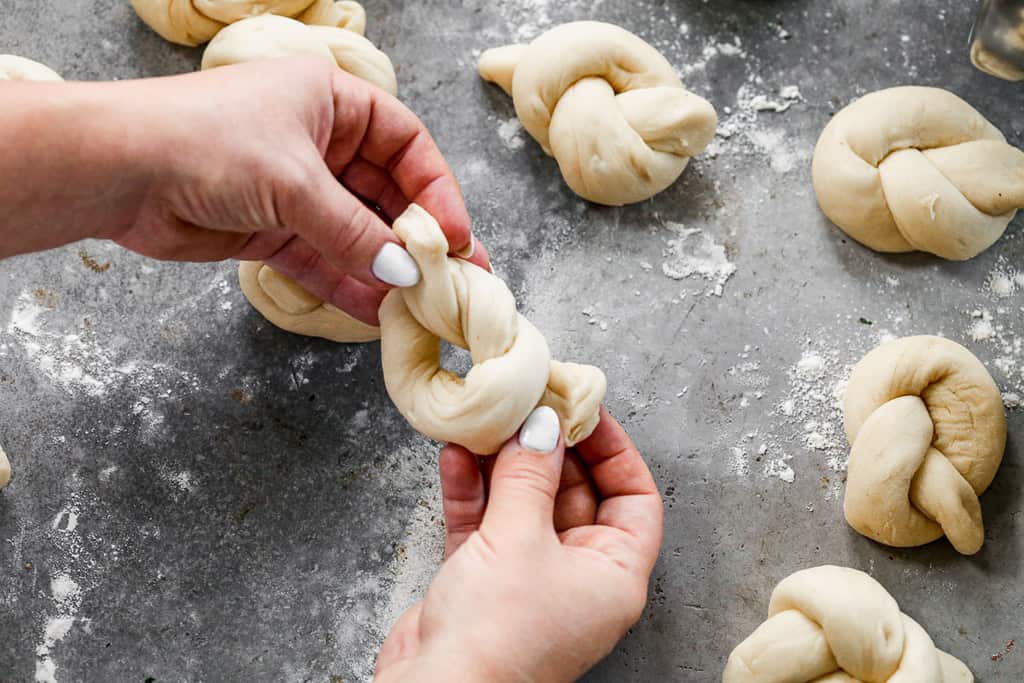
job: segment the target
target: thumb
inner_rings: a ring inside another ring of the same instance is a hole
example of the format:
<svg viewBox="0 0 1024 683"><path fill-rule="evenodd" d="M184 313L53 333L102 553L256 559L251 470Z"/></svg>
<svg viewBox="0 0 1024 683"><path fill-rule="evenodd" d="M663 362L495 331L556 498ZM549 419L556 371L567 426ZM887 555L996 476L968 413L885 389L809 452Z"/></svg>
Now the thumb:
<svg viewBox="0 0 1024 683"><path fill-rule="evenodd" d="M510 439L498 454L491 477L489 501L481 528L501 537L518 536L536 537L538 531L547 530L554 534L553 514L564 458L564 442L561 436L558 416L550 407L542 406L535 409L527 419L516 438Z"/></svg>
<svg viewBox="0 0 1024 683"><path fill-rule="evenodd" d="M419 268L390 227L337 180L324 165L310 182L301 183L296 191L286 193L286 198L282 203L282 220L285 228L303 237L331 264L349 276L378 289L386 289L393 286L404 287L415 285L420 279Z"/></svg>

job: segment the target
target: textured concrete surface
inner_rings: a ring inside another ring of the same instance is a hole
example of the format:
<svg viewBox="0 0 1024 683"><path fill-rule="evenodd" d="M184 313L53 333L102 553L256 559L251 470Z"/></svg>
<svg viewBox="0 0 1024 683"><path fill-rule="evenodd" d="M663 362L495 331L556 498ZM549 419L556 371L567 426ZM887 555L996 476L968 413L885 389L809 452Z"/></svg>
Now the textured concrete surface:
<svg viewBox="0 0 1024 683"><path fill-rule="evenodd" d="M948 263L923 255L881 256L851 243L818 213L810 186L809 159L817 134L835 109L871 89L906 83L942 85L967 98L1018 144L1024 143L1023 90L973 71L965 55L972 3L857 0L713 2L369 2L369 34L398 64L401 95L429 124L461 181L476 225L528 315L546 332L558 357L596 363L610 376L609 404L647 455L666 498L667 530L648 611L630 635L587 681L716 681L729 650L763 619L773 584L796 569L831 562L871 571L944 648L963 658L984 683L1023 679L1021 565L1021 413L1010 410L1010 442L1000 474L983 500L988 542L976 558L959 557L944 541L915 550L887 550L856 535L841 520L844 441L833 394L851 363L889 334L942 333L971 347L1008 394L1020 392L1024 294L1014 268L1024 254L1020 218L996 246L969 263ZM270 327L243 301L231 266L152 263L107 244L88 243L0 263L0 439L16 476L0 497L0 680L106 681L355 681L368 679L381 636L427 582L440 556L435 448L402 422L383 391L377 346L345 346L293 336ZM613 20L653 42L721 113L723 133L672 189L643 204L617 209L586 205L563 186L555 164L517 128L510 99L475 76L476 50L534 35L547 26L580 17ZM71 79L130 78L196 69L201 51L167 45L137 21L125 0L48 3L0 0L0 50L39 59ZM781 98L778 90L794 84L802 97ZM757 111L773 99L784 112Z"/></svg>

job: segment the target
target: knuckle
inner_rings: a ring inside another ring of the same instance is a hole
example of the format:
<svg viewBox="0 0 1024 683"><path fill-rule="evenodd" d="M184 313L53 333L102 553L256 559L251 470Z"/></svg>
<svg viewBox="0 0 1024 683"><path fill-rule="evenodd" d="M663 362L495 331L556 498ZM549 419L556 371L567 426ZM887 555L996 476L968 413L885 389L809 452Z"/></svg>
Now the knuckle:
<svg viewBox="0 0 1024 683"><path fill-rule="evenodd" d="M538 463L532 463L523 458L510 466L503 477L506 483L517 490L552 498L555 493L550 474L544 471Z"/></svg>
<svg viewBox="0 0 1024 683"><path fill-rule="evenodd" d="M337 254L347 253L354 250L373 233L374 217L366 208L360 208L348 216L345 222L337 227L332 238L332 247Z"/></svg>

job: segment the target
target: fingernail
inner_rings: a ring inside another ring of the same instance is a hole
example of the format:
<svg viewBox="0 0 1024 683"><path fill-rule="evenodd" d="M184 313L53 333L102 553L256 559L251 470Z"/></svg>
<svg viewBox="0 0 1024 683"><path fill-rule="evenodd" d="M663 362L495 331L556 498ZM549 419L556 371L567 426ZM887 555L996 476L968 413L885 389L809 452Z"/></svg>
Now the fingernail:
<svg viewBox="0 0 1024 683"><path fill-rule="evenodd" d="M548 453L554 450L557 445L560 434L560 423L556 412L548 406L540 406L534 410L526 420L519 433L519 442L524 448L544 453Z"/></svg>
<svg viewBox="0 0 1024 683"><path fill-rule="evenodd" d="M467 246L456 252L455 251L456 255L465 259L469 259L475 251L475 246L476 242L475 238L471 234L469 243Z"/></svg>
<svg viewBox="0 0 1024 683"><path fill-rule="evenodd" d="M375 277L384 282L399 287L409 287L417 284L420 279L420 271L416 263L406 250L397 244L388 242L380 250L374 259L372 266L372 271Z"/></svg>

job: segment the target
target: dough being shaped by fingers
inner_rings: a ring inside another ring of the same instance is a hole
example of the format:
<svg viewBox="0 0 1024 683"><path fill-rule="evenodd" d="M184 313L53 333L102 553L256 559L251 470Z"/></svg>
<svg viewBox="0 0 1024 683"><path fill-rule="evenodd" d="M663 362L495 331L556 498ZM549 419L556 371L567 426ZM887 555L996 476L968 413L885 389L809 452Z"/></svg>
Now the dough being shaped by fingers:
<svg viewBox="0 0 1024 683"><path fill-rule="evenodd" d="M226 26L250 17L268 14L293 17L304 23L341 28L361 35L365 32L366 16L363 7L357 2L346 0L338 2L331 0L132 0L132 5L139 17L157 33L170 42L188 46L195 46L207 42Z"/></svg>
<svg viewBox="0 0 1024 683"><path fill-rule="evenodd" d="M237 63L280 57L306 55L318 56L329 60L341 69L373 84L392 95L397 94L397 82L393 66L389 58L368 40L356 33L335 27L311 26L289 18L269 14L237 21L218 33L204 50L201 67L204 70Z"/></svg>
<svg viewBox="0 0 1024 683"><path fill-rule="evenodd" d="M990 485L1002 460L1008 429L1000 391L982 363L963 346L942 337L916 336L889 341L868 353L852 370L844 400L844 427L851 446L844 509L849 524L861 534L892 547L921 546L945 535L960 553L975 554L985 541L979 496Z"/></svg>
<svg viewBox="0 0 1024 683"><path fill-rule="evenodd" d="M484 51L479 60L479 74L511 95L520 121L545 152L555 158L568 185L581 197L600 204L619 205L642 201L664 190L678 178L691 158L708 146L718 123L713 105L685 89L671 65L657 50L633 34L617 26L596 21L579 21L556 26L527 45L512 45Z"/></svg>
<svg viewBox="0 0 1024 683"><path fill-rule="evenodd" d="M0 80L52 82L64 80L56 72L44 65L29 59L3 53L0 57Z"/></svg>
<svg viewBox="0 0 1024 683"><path fill-rule="evenodd" d="M960 661L937 649L928 634L913 620L901 612L896 601L879 583L865 573L852 569L826 565L796 572L779 583L771 597L767 620L730 653L722 679L724 683L935 683L973 683L973 676Z"/></svg>
<svg viewBox="0 0 1024 683"><path fill-rule="evenodd" d="M875 250L886 252L926 251L950 260L967 260L989 247L1001 236L1019 208L1024 208L1024 152L1008 144L1001 132L972 107L953 93L937 88L909 86L886 89L865 95L836 114L822 131L813 156L812 177L818 204L829 219L854 239Z"/></svg>
<svg viewBox="0 0 1024 683"><path fill-rule="evenodd" d="M388 393L404 417L420 432L436 440L457 443L480 455L493 454L514 434L538 403L552 407L559 415L566 442L570 446L590 435L596 426L606 387L605 375L595 367L552 361L546 340L530 322L516 311L514 298L504 282L491 273L467 261L448 257L448 243L436 220L414 203L394 223L394 230L422 271L418 285L389 291L380 308L383 372ZM464 379L440 367L440 340L469 350L474 364Z"/></svg>
<svg viewBox="0 0 1024 683"><path fill-rule="evenodd" d="M311 294L292 280L260 262L244 261L239 264L239 280L242 291L251 304L270 322L280 328L294 333L322 338L343 343L367 342L380 339L380 328L369 325Z"/></svg>

